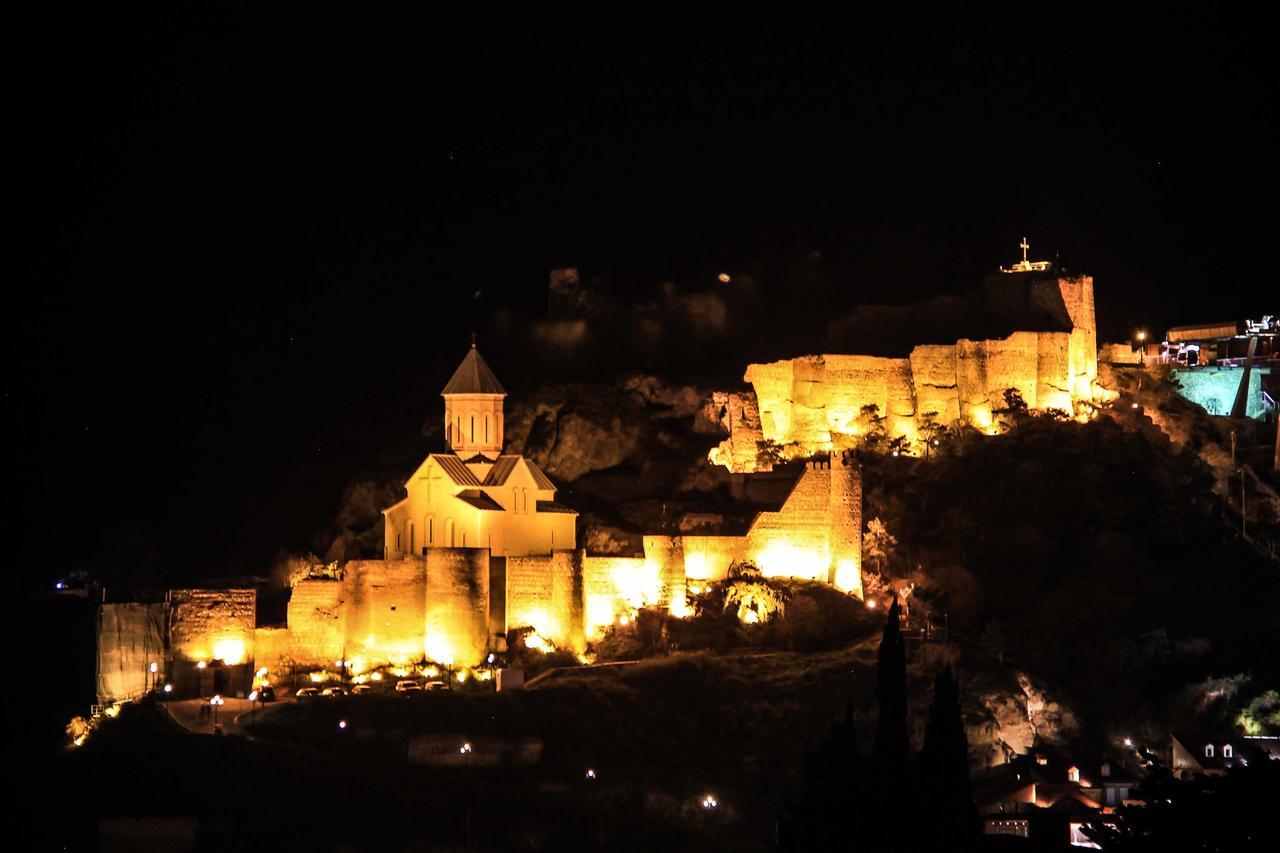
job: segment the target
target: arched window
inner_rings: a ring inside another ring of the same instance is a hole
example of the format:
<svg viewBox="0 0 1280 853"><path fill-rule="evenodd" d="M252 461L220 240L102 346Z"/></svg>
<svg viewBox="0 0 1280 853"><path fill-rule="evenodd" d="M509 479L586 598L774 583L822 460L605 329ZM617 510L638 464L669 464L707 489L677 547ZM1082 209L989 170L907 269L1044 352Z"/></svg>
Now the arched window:
<svg viewBox="0 0 1280 853"><path fill-rule="evenodd" d="M408 524L408 532L409 554L416 553L415 529L413 523L411 520Z"/></svg>
<svg viewBox="0 0 1280 853"><path fill-rule="evenodd" d="M401 551L402 545L401 535L397 530L395 540L395 547L397 552Z"/></svg>
<svg viewBox="0 0 1280 853"><path fill-rule="evenodd" d="M466 532L463 530L461 538L461 547L466 548L467 546L467 541Z"/></svg>
<svg viewBox="0 0 1280 853"><path fill-rule="evenodd" d="M451 422L446 424L446 441L448 446L452 448L453 442L453 426Z"/></svg>
<svg viewBox="0 0 1280 853"><path fill-rule="evenodd" d="M428 538L427 545L434 545L434 517L431 515L427 515L425 522L426 530L428 534Z"/></svg>
<svg viewBox="0 0 1280 853"><path fill-rule="evenodd" d="M475 418L473 414L470 418L470 441L473 445L475 441Z"/></svg>
<svg viewBox="0 0 1280 853"><path fill-rule="evenodd" d="M463 435L461 417L460 414L456 420L456 433L459 447L463 445Z"/></svg>
<svg viewBox="0 0 1280 853"><path fill-rule="evenodd" d="M484 417L484 440L486 444L489 442L490 422L490 417L487 413Z"/></svg>
<svg viewBox="0 0 1280 853"><path fill-rule="evenodd" d="M1222 756L1225 758L1233 758L1233 750L1232 746L1228 744L1223 746L1222 751Z"/></svg>
<svg viewBox="0 0 1280 853"><path fill-rule="evenodd" d="M1214 748L1212 744L1205 745L1204 754L1206 758L1214 758Z"/></svg>
<svg viewBox="0 0 1280 853"><path fill-rule="evenodd" d="M1075 783L1079 783L1080 779L1080 772L1078 768L1073 766L1068 769L1068 781Z"/></svg>
<svg viewBox="0 0 1280 853"><path fill-rule="evenodd" d="M446 520L444 531L444 539L446 547L454 547L454 538L455 528L453 519L451 518Z"/></svg>

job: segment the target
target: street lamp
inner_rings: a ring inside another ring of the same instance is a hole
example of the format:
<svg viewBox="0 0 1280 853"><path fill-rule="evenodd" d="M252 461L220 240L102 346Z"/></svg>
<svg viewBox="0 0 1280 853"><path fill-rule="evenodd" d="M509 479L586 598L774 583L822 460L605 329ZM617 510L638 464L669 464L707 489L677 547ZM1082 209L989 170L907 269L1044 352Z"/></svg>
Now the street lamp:
<svg viewBox="0 0 1280 853"><path fill-rule="evenodd" d="M218 717L218 709L225 704L225 701L221 695L214 695L209 701L209 702L213 709L213 728L215 732L219 732Z"/></svg>

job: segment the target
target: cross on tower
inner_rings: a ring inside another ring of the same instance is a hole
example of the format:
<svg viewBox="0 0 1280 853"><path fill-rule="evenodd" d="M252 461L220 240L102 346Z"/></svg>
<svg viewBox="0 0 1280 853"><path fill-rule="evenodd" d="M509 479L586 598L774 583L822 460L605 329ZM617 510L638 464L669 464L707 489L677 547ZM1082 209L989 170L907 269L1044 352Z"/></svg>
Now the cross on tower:
<svg viewBox="0 0 1280 853"><path fill-rule="evenodd" d="M1022 261L1024 265L1028 265L1028 256L1029 244L1027 239L1024 235L1020 244L1019 244L1023 254Z"/></svg>

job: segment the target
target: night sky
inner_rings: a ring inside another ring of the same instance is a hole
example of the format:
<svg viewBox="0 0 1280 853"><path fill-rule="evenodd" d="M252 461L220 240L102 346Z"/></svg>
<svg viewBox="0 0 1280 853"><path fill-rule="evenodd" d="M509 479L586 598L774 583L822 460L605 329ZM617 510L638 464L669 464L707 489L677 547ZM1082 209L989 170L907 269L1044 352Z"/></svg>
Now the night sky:
<svg viewBox="0 0 1280 853"><path fill-rule="evenodd" d="M475 17L357 18L342 14L162 3L91 11L53 10L7 27L8 209L3 312L3 539L9 583L38 585L112 555L146 553L172 582L215 574L263 573L277 547L298 548L331 516L345 482L440 407L438 394L474 332L511 392L541 380L503 340L484 337L495 312L542 317L548 267L567 263L641 291L667 279L690 291L708 287L721 269L757 278L769 299L785 300L790 274L802 260L827 286L808 295L816 318L865 302L901 302L973 287L1029 235L1034 253L1096 276L1101 338L1120 339L1132 328L1259 315L1278 306L1269 261L1277 184L1276 49L1264 26L1226 13L1126 18L1060 6L1057 20L927 18L887 24L865 17L734 16L652 10L515 19L496 6Z"/></svg>

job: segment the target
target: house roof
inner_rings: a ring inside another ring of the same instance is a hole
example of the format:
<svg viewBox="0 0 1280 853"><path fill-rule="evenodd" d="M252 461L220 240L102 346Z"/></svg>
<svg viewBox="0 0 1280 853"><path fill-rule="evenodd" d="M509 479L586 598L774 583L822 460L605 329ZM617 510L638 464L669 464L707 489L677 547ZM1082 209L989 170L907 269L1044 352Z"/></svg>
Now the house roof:
<svg viewBox="0 0 1280 853"><path fill-rule="evenodd" d="M555 490L556 488L552 481L541 471L539 467L526 457L525 462L538 488L546 490Z"/></svg>
<svg viewBox="0 0 1280 853"><path fill-rule="evenodd" d="M1207 770L1212 769L1225 770L1240 764L1242 759L1247 763L1249 758L1261 758L1256 748L1240 735L1224 732L1181 732L1171 732L1171 738L1179 744L1199 766ZM1212 757L1205 756L1204 749L1206 745L1214 745L1214 753ZM1233 753L1231 757L1223 756L1223 748L1230 744Z"/></svg>
<svg viewBox="0 0 1280 853"><path fill-rule="evenodd" d="M576 510L555 501L550 501L538 500L536 503L536 512L554 513L577 514Z"/></svg>
<svg viewBox="0 0 1280 853"><path fill-rule="evenodd" d="M467 489L454 496L479 510L488 511L504 511L503 507L499 504L488 494L477 489Z"/></svg>
<svg viewBox="0 0 1280 853"><path fill-rule="evenodd" d="M520 458L516 455L500 455L496 461L492 461L493 466L486 475L483 485L488 486L499 486L504 485Z"/></svg>
<svg viewBox="0 0 1280 853"><path fill-rule="evenodd" d="M481 485L480 481L456 454L447 453L431 454L431 456L440 466L455 484L464 486L477 487Z"/></svg>
<svg viewBox="0 0 1280 853"><path fill-rule="evenodd" d="M474 343L442 391L442 395L461 394L487 394L506 395L505 390L485 361L480 355Z"/></svg>

